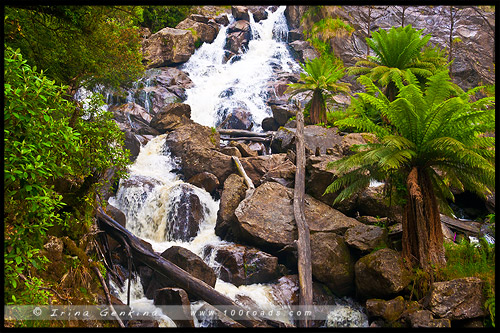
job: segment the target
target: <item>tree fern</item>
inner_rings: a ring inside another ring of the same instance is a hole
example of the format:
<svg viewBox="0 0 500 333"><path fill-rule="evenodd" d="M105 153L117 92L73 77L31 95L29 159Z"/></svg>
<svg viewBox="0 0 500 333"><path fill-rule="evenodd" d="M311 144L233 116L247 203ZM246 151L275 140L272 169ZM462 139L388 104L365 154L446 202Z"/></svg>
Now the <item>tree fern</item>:
<svg viewBox="0 0 500 333"><path fill-rule="evenodd" d="M409 182L416 182L424 195L423 200L429 200L426 205L415 208L419 203L411 199L413 194L407 191L404 219L420 219L412 213L417 209L423 209L428 219L433 219L431 225L439 224L439 216L432 209L433 201L445 215L453 213L447 202L454 199L449 186L462 190L469 190L484 198L495 187L495 138L482 135L485 131L494 129L495 123L494 98L483 98L472 102L472 95L480 89L475 89L460 93L453 89L447 71L439 71L428 79L427 83L422 86L413 73L408 70L406 87L398 83L399 93L394 101L390 102L368 76L361 76L358 81L364 83L367 92L357 94L358 98L351 101L352 115L335 123L339 128L347 126L358 131L368 131L376 134L379 143L359 145L354 154L331 163L327 167L335 167L338 177L327 189L325 193L338 193L334 203L339 203L369 184L370 179L387 179L389 184L397 183L397 179L403 177ZM421 265L428 267L428 260L439 260L439 256L431 254L427 258L420 257L425 252L407 253L414 250L407 246L404 250L410 261L417 257ZM366 116L369 107L383 114L390 122L390 126L382 126ZM437 227L432 227L430 239L439 240L428 244L431 252L435 251L442 252L439 248L440 233L436 233ZM403 222L403 239L418 237L410 234L416 230L406 230L412 223ZM419 246L425 246L426 239L420 238L418 242ZM408 178L414 170L413 178Z"/></svg>

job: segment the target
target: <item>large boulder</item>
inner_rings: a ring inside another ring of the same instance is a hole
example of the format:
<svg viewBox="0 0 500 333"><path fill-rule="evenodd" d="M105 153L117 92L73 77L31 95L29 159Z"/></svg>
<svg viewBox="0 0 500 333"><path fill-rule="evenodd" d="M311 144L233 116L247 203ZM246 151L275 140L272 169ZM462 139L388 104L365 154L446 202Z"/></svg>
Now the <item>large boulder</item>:
<svg viewBox="0 0 500 333"><path fill-rule="evenodd" d="M212 268L211 268L198 256L192 252L180 246L172 246L163 252L161 256L184 270L193 276L203 281L212 287L215 287L216 279L216 275ZM152 299L156 290L168 287L176 287L175 283L166 277L154 271L149 284L146 289L144 288L146 297ZM192 295L188 293L191 300L192 299L197 299Z"/></svg>
<svg viewBox="0 0 500 333"><path fill-rule="evenodd" d="M185 184L177 184L172 190L169 197L169 202L165 203L168 207L166 232L165 233L168 240L173 240L190 241L196 236L199 230L201 221L203 223L205 212L205 208L197 195L189 185Z"/></svg>
<svg viewBox="0 0 500 333"><path fill-rule="evenodd" d="M249 21L250 19L249 13L248 12L248 8L244 6L231 6L231 12L235 20L244 20Z"/></svg>
<svg viewBox="0 0 500 333"><path fill-rule="evenodd" d="M316 49L307 41L297 40L290 43L289 44L290 48L295 59L303 63L319 57L320 55Z"/></svg>
<svg viewBox="0 0 500 333"><path fill-rule="evenodd" d="M309 6L287 6L284 13L287 20L288 25L290 29L296 29L300 27L301 25L301 19L303 15L307 10Z"/></svg>
<svg viewBox="0 0 500 333"><path fill-rule="evenodd" d="M154 34L144 41L143 46L143 61L147 68L161 67L180 64L187 61L195 51L194 40L192 32L190 31L166 27Z"/></svg>
<svg viewBox="0 0 500 333"><path fill-rule="evenodd" d="M252 115L249 111L241 108L238 108L233 110L230 114L228 114L225 118L217 127L224 129L234 129L251 130L253 126Z"/></svg>
<svg viewBox="0 0 500 333"><path fill-rule="evenodd" d="M220 266L219 271L219 278L227 282L229 282L237 286L258 283L266 283L278 277L279 275L278 258L252 247L234 244L227 244L210 249L207 251L216 251L214 259Z"/></svg>
<svg viewBox="0 0 500 333"><path fill-rule="evenodd" d="M359 298L389 298L402 291L410 282L410 275L403 265L403 261L399 253L389 248L384 248L363 257L356 262L355 267L355 275L356 291Z"/></svg>
<svg viewBox="0 0 500 333"><path fill-rule="evenodd" d="M293 190L275 182L267 182L257 187L252 196L243 200L235 211L242 238L251 244L259 246L266 251L272 253L288 245L292 245L297 238L297 230L293 210ZM349 228L361 223L349 217L311 197L306 195L304 199L304 213L311 232L333 232L342 234Z"/></svg>
<svg viewBox="0 0 500 333"><path fill-rule="evenodd" d="M256 157L258 156L258 152L254 150L251 149L250 146L242 142L236 141L230 141L229 144L229 146L236 147L239 151L242 157Z"/></svg>
<svg viewBox="0 0 500 333"><path fill-rule="evenodd" d="M335 168L329 168L328 164L341 158L336 155L323 155L321 156L310 156L306 161L306 170L305 187L306 193L321 201L326 204L331 205L338 194L336 193L332 193L324 194L327 187L337 178L337 174ZM345 206L344 202L343 206Z"/></svg>
<svg viewBox="0 0 500 333"><path fill-rule="evenodd" d="M188 30L192 32L194 37L195 43L212 43L215 39L217 35L218 31L215 26L209 24L205 23L193 20L191 16L180 22L175 28L178 29ZM200 16L197 16L193 18L202 20Z"/></svg>
<svg viewBox="0 0 500 333"><path fill-rule="evenodd" d="M352 294L354 290L354 261L351 256L349 250L342 237L334 233L329 233L319 232L311 234L310 238L311 250L311 256L312 274L315 279L325 284L334 293L340 297Z"/></svg>
<svg viewBox="0 0 500 333"><path fill-rule="evenodd" d="M219 188L219 182L216 176L211 173L207 172L202 172L187 180L187 182L200 188L202 188L209 193L213 193L218 186Z"/></svg>
<svg viewBox="0 0 500 333"><path fill-rule="evenodd" d="M262 180L263 182L268 181L272 181L277 182L286 187L294 188L296 166L289 160L285 160L285 162L268 171L263 175Z"/></svg>
<svg viewBox="0 0 500 333"><path fill-rule="evenodd" d="M327 150L335 146L341 142L342 138L338 133L338 128L325 128L321 126L312 125L304 126L304 143L307 151L313 154L318 151L321 155L327 154ZM285 153L290 149L295 150L295 128L289 128L281 127L273 136L271 146L273 153Z"/></svg>
<svg viewBox="0 0 500 333"><path fill-rule="evenodd" d="M400 318L403 314L407 307L406 302L402 296L399 296L391 300L375 299L368 299L366 302L366 309L370 316L371 317L378 317L382 318L389 323L394 322Z"/></svg>
<svg viewBox="0 0 500 333"><path fill-rule="evenodd" d="M451 324L450 320L445 318L439 319L435 319L431 311L425 310L419 310L409 314L409 318L412 328L451 328Z"/></svg>
<svg viewBox="0 0 500 333"><path fill-rule="evenodd" d="M251 30L250 23L246 20L240 20L236 21L229 25L227 32L226 42L224 48L224 49L229 51L233 54L240 54L243 52L243 48L248 48L248 44L251 38Z"/></svg>
<svg viewBox="0 0 500 333"><path fill-rule="evenodd" d="M351 228L347 230L344 236L346 242L349 246L358 250L365 253L370 252L376 248L387 245L388 235L387 229L372 225L366 225L362 224Z"/></svg>
<svg viewBox="0 0 500 333"><path fill-rule="evenodd" d="M135 134L129 131L126 131L125 134L124 147L125 149L130 151L130 153L129 158L131 162L134 162L139 154L141 145L139 140L138 139Z"/></svg>
<svg viewBox="0 0 500 333"><path fill-rule="evenodd" d="M279 126L284 126L288 120L296 115L296 111L285 106L281 105L271 105L271 109L273 114L273 116L276 122Z"/></svg>
<svg viewBox="0 0 500 333"><path fill-rule="evenodd" d="M429 292L424 299L423 305L435 315L441 318L446 318L452 320L460 320L481 317L486 315L484 308L485 298L482 291L483 283L481 279L474 277L468 277L449 281L439 282L433 283Z"/></svg>
<svg viewBox="0 0 500 333"><path fill-rule="evenodd" d="M286 154L274 154L270 155L266 155L253 157L246 157L239 159L242 165L249 178L251 179L255 186L259 186L262 183L264 175L271 170L285 163L287 159Z"/></svg>
<svg viewBox="0 0 500 333"><path fill-rule="evenodd" d="M174 157L180 158L180 165L186 179L190 178L201 172L209 172L215 175L218 179L219 183L224 182L227 177L236 170L230 156L224 154L219 151L220 143L220 137L218 132L214 131L209 127L200 125L194 122L190 122L177 127L166 135L165 144L168 148Z"/></svg>
<svg viewBox="0 0 500 333"><path fill-rule="evenodd" d="M235 174L231 174L224 182L223 190L221 196L219 208L217 215L217 220L215 228L215 234L222 238L222 239L233 238L236 228L235 228L237 221L236 217L234 213L240 202L244 199L247 188L243 178Z"/></svg>
<svg viewBox="0 0 500 333"><path fill-rule="evenodd" d="M178 103L173 103L168 105L161 109L161 111L154 115L150 123L150 126L156 129L160 133L164 133L168 131L172 130L181 125L191 122L191 109L188 104Z"/></svg>

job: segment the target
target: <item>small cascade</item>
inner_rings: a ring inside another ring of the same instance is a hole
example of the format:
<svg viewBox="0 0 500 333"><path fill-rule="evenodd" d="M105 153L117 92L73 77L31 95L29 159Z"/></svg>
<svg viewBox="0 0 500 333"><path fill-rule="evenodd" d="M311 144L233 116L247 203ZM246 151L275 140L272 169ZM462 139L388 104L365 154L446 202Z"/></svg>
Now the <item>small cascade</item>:
<svg viewBox="0 0 500 333"><path fill-rule="evenodd" d="M262 119L271 115L271 109L266 103L269 92L269 82L276 70L287 72L299 72L300 68L290 55L286 43L288 28L284 14L285 6L281 6L274 13L268 10L268 19L256 23L250 13L250 26L252 33L252 38L245 53L235 56L228 62L224 64L224 46L226 39L228 27L222 27L214 43L202 45L181 69L188 73L195 86L186 91L187 97L185 103L191 106L193 120L205 126L216 127L235 109L243 109L251 114L253 125L253 130L260 131Z"/></svg>

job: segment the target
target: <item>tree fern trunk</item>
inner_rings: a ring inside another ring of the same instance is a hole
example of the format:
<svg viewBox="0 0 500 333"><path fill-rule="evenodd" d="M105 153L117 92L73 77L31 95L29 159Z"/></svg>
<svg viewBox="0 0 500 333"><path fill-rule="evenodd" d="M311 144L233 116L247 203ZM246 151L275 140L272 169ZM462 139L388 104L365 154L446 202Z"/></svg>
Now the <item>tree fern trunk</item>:
<svg viewBox="0 0 500 333"><path fill-rule="evenodd" d="M434 266L443 266L446 262L444 252L443 237L437 201L434 193L431 181L426 172L414 166L407 178L408 200L404 208L403 217L403 235L402 244L403 256L409 264L419 264L423 269L428 271Z"/></svg>
<svg viewBox="0 0 500 333"><path fill-rule="evenodd" d="M321 122L326 123L326 108L325 104L324 97L321 91L321 90L316 89L318 90L314 90L313 96L311 100L310 113L310 120L312 124L316 124L321 123Z"/></svg>

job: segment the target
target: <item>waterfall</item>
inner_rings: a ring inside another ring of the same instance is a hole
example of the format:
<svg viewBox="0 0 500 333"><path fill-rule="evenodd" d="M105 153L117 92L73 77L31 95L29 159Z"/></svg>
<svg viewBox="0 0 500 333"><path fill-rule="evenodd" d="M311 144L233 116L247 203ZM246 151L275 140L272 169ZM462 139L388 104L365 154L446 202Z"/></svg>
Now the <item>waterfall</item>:
<svg viewBox="0 0 500 333"><path fill-rule="evenodd" d="M224 63L224 47L228 27L222 27L214 42L210 44L203 44L181 69L188 73L195 86L186 91L187 97L185 103L191 106L191 115L193 120L205 126L215 127L223 121L225 116L234 109L241 108L250 112L254 126L253 130L260 131L262 119L271 115L271 108L265 103L268 96L268 84L277 70L291 73L300 71L300 67L292 58L285 43L287 38L288 28L284 14L285 6L281 6L278 10L273 13L268 10L268 19L256 23L250 13L250 25L252 33L252 38L249 42L247 51L240 55L234 56L237 60Z"/></svg>
<svg viewBox="0 0 500 333"><path fill-rule="evenodd" d="M220 239L214 232L219 206L219 202L203 189L182 181L175 171L179 165L179 161L172 157L165 143L166 134L155 137L142 147L135 161L129 168L129 178L121 180L115 196L109 199L109 203L118 208L127 216L127 230L151 244L155 252L161 253L172 246L181 246L200 256L217 274L220 266L215 260L215 250L206 255L204 250L208 247L215 248L232 243ZM300 66L291 58L286 44L288 29L284 14L285 6L281 6L274 12L268 11L268 18L257 23L250 12L250 22L252 37L248 45L248 50L233 61L224 62L225 53L224 48L228 27L221 27L218 35L212 44L204 43L181 69L189 74L194 86L186 91L187 99L185 103L191 105L191 116L194 121L206 126L216 126L222 121L225 114L234 108L243 108L251 113L255 130L260 130L262 119L271 115L270 107L265 103L269 96L269 82L277 71L292 73L300 71ZM215 289L233 300L240 296L246 296L256 303L260 310L268 310L280 306L289 306L273 296L271 284L257 284L236 286L217 278ZM194 233L185 226L176 224L180 210L184 214L193 208L195 202L202 217ZM153 301L146 298L141 282L132 281L131 305L140 305L149 309L154 308ZM160 319L160 326L176 327L174 322L165 316ZM122 301L126 302L126 292L113 285L114 292ZM199 301L191 304L192 311L200 308L205 302ZM290 322L290 318L285 314L279 319L285 322ZM136 87L149 84L148 80L136 83ZM195 326L203 325L194 317ZM338 323L337 319L333 318L329 322Z"/></svg>

